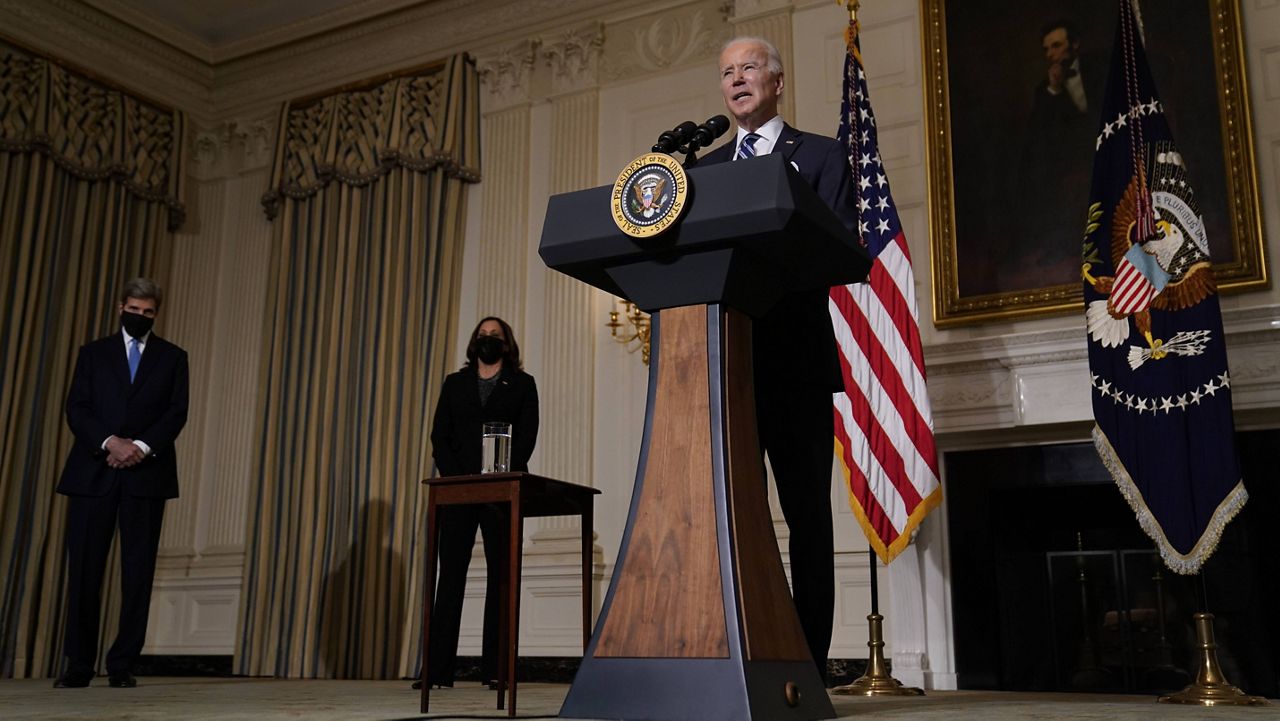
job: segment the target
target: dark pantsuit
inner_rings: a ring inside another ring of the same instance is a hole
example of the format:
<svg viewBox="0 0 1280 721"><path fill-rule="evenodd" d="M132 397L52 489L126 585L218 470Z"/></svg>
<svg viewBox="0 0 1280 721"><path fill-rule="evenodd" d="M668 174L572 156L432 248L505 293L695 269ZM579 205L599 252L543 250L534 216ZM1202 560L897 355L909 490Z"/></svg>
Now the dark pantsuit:
<svg viewBox="0 0 1280 721"><path fill-rule="evenodd" d="M477 526L481 532L485 548L487 578L484 611L481 674L487 680L497 679L498 622L501 607L499 589L507 569L508 530L501 511L492 507L453 506L441 509L437 522L440 526L439 547L440 567L430 625L430 646L428 650L429 682L450 685L454 680L458 639L467 571L472 556ZM509 365L503 371L485 404L480 401L477 370L469 367L446 377L434 417L431 438L438 471L443 476L475 474L481 470L481 429L485 421L504 421L512 424L512 471L526 471L536 440L539 422L536 383L531 376Z"/></svg>
<svg viewBox="0 0 1280 721"><path fill-rule="evenodd" d="M453 506L441 508L437 517L440 525L439 558L440 565L435 601L432 612L428 669L431 675L430 682L451 685L456 674L456 651L458 644L467 572L472 557L476 530L480 529L483 540L487 574L483 622L481 676L486 680L496 679L500 604L499 592L507 566L508 531L502 513L498 508L486 506Z"/></svg>
<svg viewBox="0 0 1280 721"><path fill-rule="evenodd" d="M835 601L834 548L831 496L831 479L833 456L833 417L831 392L821 387L766 385L757 386L757 412L762 450L767 453L774 473L780 505L789 529L789 548L793 597L810 651L819 669L825 670L832 634Z"/></svg>
<svg viewBox="0 0 1280 721"><path fill-rule="evenodd" d="M118 484L113 492L103 497L70 496L68 500L67 558L68 562L68 600L76 606L69 609L64 651L70 668L93 669L97 655L101 594L111 542L118 526L120 533L120 546L122 599L118 633L106 657L108 673L126 672L140 653L145 641L152 585L166 499L121 496Z"/></svg>

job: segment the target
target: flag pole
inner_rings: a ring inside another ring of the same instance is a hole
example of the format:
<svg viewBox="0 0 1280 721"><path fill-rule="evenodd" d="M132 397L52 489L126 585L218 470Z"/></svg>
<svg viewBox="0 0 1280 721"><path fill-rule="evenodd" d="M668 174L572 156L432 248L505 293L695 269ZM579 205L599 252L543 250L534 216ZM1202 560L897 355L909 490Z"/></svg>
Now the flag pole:
<svg viewBox="0 0 1280 721"><path fill-rule="evenodd" d="M871 612L867 617L869 628L869 639L867 644L870 650L867 669L864 675L849 684L831 689L831 693L837 695L882 696L923 696L925 692L921 688L905 686L889 674L883 652L883 617L878 611L877 557L874 548L869 548L868 553L869 558L871 589Z"/></svg>
<svg viewBox="0 0 1280 721"><path fill-rule="evenodd" d="M883 617L879 612L877 568L877 554L872 545L868 550L871 598L871 613L867 616L869 638L867 644L870 648L867 669L864 675L849 684L831 689L831 694L842 695L883 696L921 696L925 693L919 688L904 686L889 674L883 652ZM852 54L857 31L857 12L860 4L859 0L836 0L836 3L847 8L849 16L847 41Z"/></svg>

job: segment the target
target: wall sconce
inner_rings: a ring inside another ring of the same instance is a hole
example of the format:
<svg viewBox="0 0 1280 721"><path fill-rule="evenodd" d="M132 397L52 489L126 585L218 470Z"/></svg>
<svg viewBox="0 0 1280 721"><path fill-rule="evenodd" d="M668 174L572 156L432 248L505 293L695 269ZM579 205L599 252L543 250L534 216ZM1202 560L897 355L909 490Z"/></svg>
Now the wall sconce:
<svg viewBox="0 0 1280 721"><path fill-rule="evenodd" d="M606 325L611 331L612 337L618 342L626 346L629 352L641 351L642 361L647 367L650 361L650 316L642 311L631 302L621 299L615 299L615 307L609 311L610 320Z"/></svg>

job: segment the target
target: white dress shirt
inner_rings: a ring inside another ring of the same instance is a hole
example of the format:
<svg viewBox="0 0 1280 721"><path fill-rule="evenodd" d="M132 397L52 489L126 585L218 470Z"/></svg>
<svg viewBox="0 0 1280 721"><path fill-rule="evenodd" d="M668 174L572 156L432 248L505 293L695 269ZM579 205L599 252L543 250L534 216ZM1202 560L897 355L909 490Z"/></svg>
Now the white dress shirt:
<svg viewBox="0 0 1280 721"><path fill-rule="evenodd" d="M125 330L121 328L127 362L130 345L135 339ZM137 339L137 345L140 357L145 351L146 345L151 334L149 331L141 339ZM145 442L135 439L132 442L143 451L144 455L148 456L151 455L151 449ZM106 451L107 442L116 436L112 435L103 441L101 448Z"/></svg>
<svg viewBox="0 0 1280 721"><path fill-rule="evenodd" d="M761 137L752 145L756 155L763 155L771 153L777 142L784 127L784 122L780 115L775 116L754 132ZM738 159L738 150L748 131L738 126L734 148L733 159Z"/></svg>

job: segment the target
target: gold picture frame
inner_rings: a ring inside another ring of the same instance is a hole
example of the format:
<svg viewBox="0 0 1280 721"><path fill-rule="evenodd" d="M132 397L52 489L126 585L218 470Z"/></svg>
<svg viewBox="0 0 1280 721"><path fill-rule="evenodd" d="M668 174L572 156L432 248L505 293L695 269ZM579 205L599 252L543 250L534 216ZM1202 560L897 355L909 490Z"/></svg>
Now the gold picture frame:
<svg viewBox="0 0 1280 721"><path fill-rule="evenodd" d="M944 0L921 0L926 103L927 156L935 326L941 328L985 321L1009 320L1083 310L1079 261L1094 148L1052 143L1044 126L1033 125L1037 94L1047 85L1046 28L1068 21L1078 49L1071 76L1085 79L1076 85L1091 88L1090 75L1106 77L1119 0L968 0L949 13ZM1226 292L1265 288L1268 282L1238 0L1165 0L1141 4L1151 66L1175 139L1187 161L1206 222L1219 287ZM1084 91L1097 130L1097 100ZM1216 96L1217 108L1205 113L1205 98ZM1053 149L1048 153L1030 149L1036 145ZM1066 215L1067 222L1042 223Z"/></svg>

